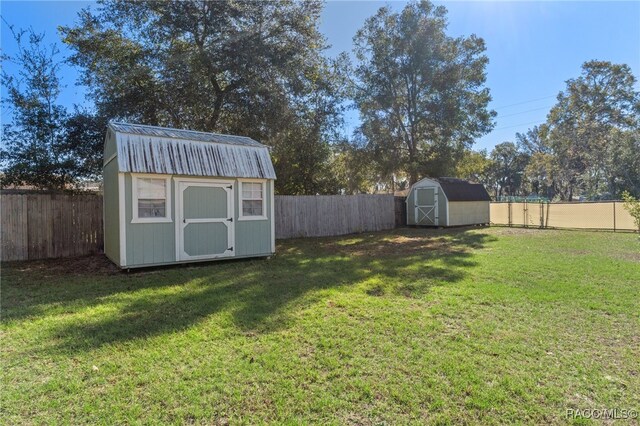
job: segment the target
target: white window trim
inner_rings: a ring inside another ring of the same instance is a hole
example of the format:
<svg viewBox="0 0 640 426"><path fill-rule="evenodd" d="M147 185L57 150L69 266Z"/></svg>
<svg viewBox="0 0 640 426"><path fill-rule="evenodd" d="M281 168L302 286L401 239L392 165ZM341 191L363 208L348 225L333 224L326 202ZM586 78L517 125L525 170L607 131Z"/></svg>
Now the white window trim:
<svg viewBox="0 0 640 426"><path fill-rule="evenodd" d="M268 217L266 215L266 200L267 196L266 187L266 180L246 179L238 179L239 184L238 189L239 197L238 195L239 203L238 221L264 220L268 220ZM260 183L262 186L262 209L263 215L259 216L243 216L243 183Z"/></svg>
<svg viewBox="0 0 640 426"><path fill-rule="evenodd" d="M169 223L173 222L171 212L172 208L171 199L171 175L145 174L132 174L132 184L131 188L132 198L132 218L131 223ZM142 218L138 217L138 199L137 184L138 179L161 179L165 180L166 190L165 194L166 196L166 208L165 206L166 217L148 217Z"/></svg>

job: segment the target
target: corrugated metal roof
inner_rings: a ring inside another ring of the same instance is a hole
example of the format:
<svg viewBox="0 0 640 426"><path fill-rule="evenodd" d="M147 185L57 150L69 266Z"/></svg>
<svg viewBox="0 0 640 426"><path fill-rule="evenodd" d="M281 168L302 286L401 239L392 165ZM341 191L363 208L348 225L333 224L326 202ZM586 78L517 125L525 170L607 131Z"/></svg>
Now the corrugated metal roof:
<svg viewBox="0 0 640 426"><path fill-rule="evenodd" d="M444 177L442 178L432 179L439 183L446 196L449 201L492 201L483 184L475 184L461 179Z"/></svg>
<svg viewBox="0 0 640 426"><path fill-rule="evenodd" d="M111 128L118 132L132 134L161 137L162 138L181 139L193 141L220 143L235 145L241 145L261 147L266 146L248 137L241 136L220 134L203 132L181 129L166 128L162 127L126 123L110 122L109 124Z"/></svg>
<svg viewBox="0 0 640 426"><path fill-rule="evenodd" d="M247 137L209 133L142 125L110 122L109 126L115 133L117 148L119 171L124 172L170 174L201 176L235 177L276 179L275 173L267 146Z"/></svg>

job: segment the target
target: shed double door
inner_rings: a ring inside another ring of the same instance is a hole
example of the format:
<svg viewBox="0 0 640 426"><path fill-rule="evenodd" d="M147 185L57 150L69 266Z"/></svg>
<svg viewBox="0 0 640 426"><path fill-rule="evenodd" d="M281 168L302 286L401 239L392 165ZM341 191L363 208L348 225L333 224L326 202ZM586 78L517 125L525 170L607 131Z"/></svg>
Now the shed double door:
<svg viewBox="0 0 640 426"><path fill-rule="evenodd" d="M215 182L180 180L176 182L177 198L177 225L176 240L178 260L200 260L234 256L234 199L233 182Z"/></svg>
<svg viewBox="0 0 640 426"><path fill-rule="evenodd" d="M415 217L417 225L438 226L439 224L438 195L438 187L421 187L415 189Z"/></svg>

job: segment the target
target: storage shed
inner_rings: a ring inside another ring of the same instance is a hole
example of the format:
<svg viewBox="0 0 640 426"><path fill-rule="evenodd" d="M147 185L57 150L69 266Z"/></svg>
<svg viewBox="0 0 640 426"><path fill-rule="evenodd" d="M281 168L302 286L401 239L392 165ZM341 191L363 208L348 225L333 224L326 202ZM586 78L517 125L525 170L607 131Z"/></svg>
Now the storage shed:
<svg viewBox="0 0 640 426"><path fill-rule="evenodd" d="M107 127L104 149L103 177L104 181L104 220L105 252L109 259L122 268L130 268L227 258L256 257L269 256L275 252L274 211L274 185L275 173L267 147L248 137L216 134L151 126L110 122Z"/></svg>
<svg viewBox="0 0 640 426"><path fill-rule="evenodd" d="M482 224L489 224L490 197L483 185L471 183L462 179L450 178L425 178L415 183L411 188L406 199L407 207L407 225L434 226L456 226Z"/></svg>

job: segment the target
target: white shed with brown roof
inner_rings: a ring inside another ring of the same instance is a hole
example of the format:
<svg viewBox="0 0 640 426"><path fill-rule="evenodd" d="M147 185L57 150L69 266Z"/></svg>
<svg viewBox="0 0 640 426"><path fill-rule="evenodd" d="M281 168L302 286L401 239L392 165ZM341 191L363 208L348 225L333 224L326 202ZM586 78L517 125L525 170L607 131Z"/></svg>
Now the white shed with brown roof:
<svg viewBox="0 0 640 426"><path fill-rule="evenodd" d="M444 178L425 178L417 182L411 187L406 200L407 206L407 224L423 226L456 226L486 224L490 222L489 214L491 198L483 185L460 179L443 177Z"/></svg>

